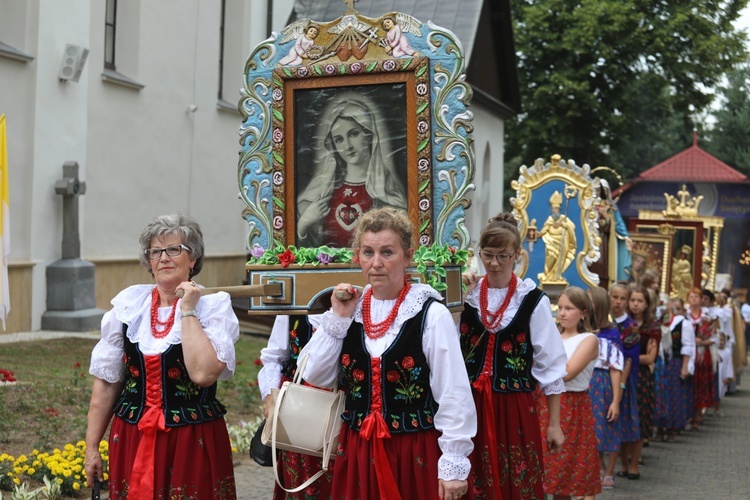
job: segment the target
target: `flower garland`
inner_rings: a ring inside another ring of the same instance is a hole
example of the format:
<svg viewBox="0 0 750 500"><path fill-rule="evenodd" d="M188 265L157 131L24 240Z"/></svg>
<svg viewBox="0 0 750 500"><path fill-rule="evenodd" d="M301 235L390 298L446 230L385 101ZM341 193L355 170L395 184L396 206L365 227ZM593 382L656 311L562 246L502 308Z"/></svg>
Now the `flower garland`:
<svg viewBox="0 0 750 500"><path fill-rule="evenodd" d="M247 264L252 265L258 264L265 265L281 264L284 268L294 264L301 266L308 264L313 266L326 265L333 263L357 263L357 257L353 250L348 248L332 248L325 246L314 248L298 248L293 245L286 247L277 241L272 248L266 249L256 243L250 252L251 256ZM444 265L461 265L463 272L468 261L468 250L435 243L428 246L421 246L416 250L412 259L416 263L417 271L426 277L426 283L440 292L447 290L447 284L443 281L447 274Z"/></svg>

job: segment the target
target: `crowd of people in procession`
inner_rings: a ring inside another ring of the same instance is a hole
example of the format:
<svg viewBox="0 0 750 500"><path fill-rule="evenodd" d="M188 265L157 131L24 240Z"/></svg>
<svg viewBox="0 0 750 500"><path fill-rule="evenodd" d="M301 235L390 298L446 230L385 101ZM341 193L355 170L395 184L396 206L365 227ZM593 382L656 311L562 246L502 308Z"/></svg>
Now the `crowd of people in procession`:
<svg viewBox="0 0 750 500"><path fill-rule="evenodd" d="M457 322L430 286L411 282L408 272L413 254L413 227L405 211L381 207L365 213L355 230L352 243L367 284L363 289L344 282L334 288L353 297L345 301L333 292L331 309L321 315L277 317L267 347L262 350L258 383L268 412L270 390L293 378L301 355L308 359L302 376L307 383L328 389L338 383L347 395L342 429L333 468L300 493L289 493L277 484L273 498L475 498L479 499L564 498L590 498L627 480L639 480L642 449L655 439L672 443L680 433L699 431L708 416L721 416L720 399L737 389L733 345L744 345L744 333L732 329L739 311L726 290L715 296L710 290L691 289L686 296L662 300L658 284L644 273L639 282L617 282L608 289L567 287L557 299L555 318L549 298L531 278L519 279L513 269L523 250L515 218L509 213L491 218L480 234L477 254L485 273L470 267L465 274L466 298ZM200 228L189 218L165 215L149 223L141 237L142 261L157 283L132 287L119 294L103 323L102 340L93 351L91 371L96 377L89 416L86 469L89 484L104 477L97 445L110 422L110 486L116 494L159 498L182 492L227 499L236 497L223 405L215 399L216 381L232 376L238 327L226 294L202 297L192 279L200 270L204 250ZM287 489L300 484L321 468L320 458L281 451L277 472ZM750 305L742 312L750 325Z"/></svg>

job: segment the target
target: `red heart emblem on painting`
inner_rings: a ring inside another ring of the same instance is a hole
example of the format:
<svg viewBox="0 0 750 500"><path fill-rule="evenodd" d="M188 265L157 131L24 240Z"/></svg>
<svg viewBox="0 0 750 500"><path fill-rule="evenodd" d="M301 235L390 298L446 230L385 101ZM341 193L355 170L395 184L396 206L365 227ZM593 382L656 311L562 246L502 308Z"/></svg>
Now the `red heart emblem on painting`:
<svg viewBox="0 0 750 500"><path fill-rule="evenodd" d="M347 205L342 203L337 206L335 210L335 217L340 226L347 231L351 231L356 225L363 213L360 204Z"/></svg>

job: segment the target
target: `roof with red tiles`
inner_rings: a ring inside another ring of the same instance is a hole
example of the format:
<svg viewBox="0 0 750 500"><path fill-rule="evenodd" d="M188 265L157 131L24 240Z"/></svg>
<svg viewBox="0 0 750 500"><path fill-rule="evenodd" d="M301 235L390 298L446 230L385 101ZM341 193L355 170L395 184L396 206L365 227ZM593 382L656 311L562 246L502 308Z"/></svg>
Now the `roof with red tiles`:
<svg viewBox="0 0 750 500"><path fill-rule="evenodd" d="M698 135L695 131L692 146L643 172L634 181L663 181L704 183L719 183L748 182L748 177L724 163L717 158L698 147L697 142Z"/></svg>

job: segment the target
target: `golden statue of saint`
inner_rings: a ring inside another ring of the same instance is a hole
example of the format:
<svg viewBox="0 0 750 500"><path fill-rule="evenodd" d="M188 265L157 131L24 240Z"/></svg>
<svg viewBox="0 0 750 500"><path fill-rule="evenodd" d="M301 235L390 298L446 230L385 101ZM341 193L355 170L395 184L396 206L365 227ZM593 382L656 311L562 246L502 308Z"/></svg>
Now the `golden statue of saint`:
<svg viewBox="0 0 750 500"><path fill-rule="evenodd" d="M577 247L574 223L565 215L560 213L562 202L562 194L555 190L550 199L551 213L538 233L545 245L545 267L544 272L537 275L540 282L558 282L562 280L562 275L574 260Z"/></svg>
<svg viewBox="0 0 750 500"><path fill-rule="evenodd" d="M674 297L678 297L687 300L687 294L694 286L692 270L692 265L689 257L692 253L691 247L687 245L683 245L678 252L678 257L673 258L672 269L671 294Z"/></svg>

